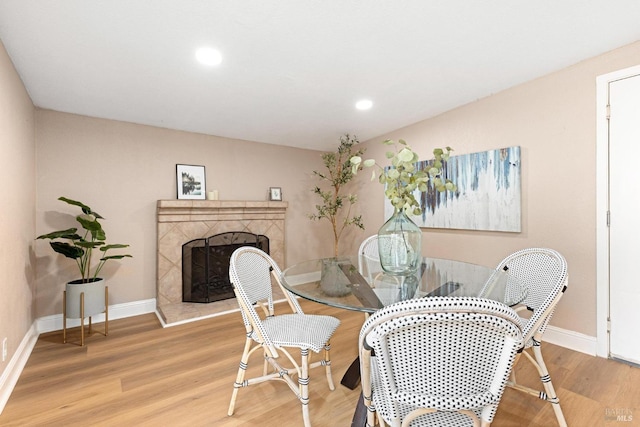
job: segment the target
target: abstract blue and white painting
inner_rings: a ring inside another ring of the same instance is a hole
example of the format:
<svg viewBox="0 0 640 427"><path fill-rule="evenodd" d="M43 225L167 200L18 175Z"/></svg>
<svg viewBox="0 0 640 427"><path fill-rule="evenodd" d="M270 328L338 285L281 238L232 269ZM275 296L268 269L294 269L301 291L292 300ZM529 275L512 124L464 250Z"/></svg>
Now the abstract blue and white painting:
<svg viewBox="0 0 640 427"><path fill-rule="evenodd" d="M446 179L451 179L457 186L457 192L437 192L431 185L427 192L423 193L416 191L415 196L422 210L421 215L411 217L414 222L421 227L516 232L521 232L521 170L520 147L516 146L463 155L451 156L444 166L442 175ZM389 218L393 212L391 204L385 198L385 217ZM417 165L422 169L427 169L430 161L422 161Z"/></svg>

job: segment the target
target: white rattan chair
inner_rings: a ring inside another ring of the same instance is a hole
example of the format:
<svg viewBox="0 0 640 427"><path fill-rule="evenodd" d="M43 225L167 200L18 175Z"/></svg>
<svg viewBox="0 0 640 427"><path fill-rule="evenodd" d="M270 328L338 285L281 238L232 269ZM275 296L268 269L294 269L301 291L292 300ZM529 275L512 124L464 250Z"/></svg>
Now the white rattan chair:
<svg viewBox="0 0 640 427"><path fill-rule="evenodd" d="M365 239L360 245L358 253L358 265L359 273L371 284L373 284L375 275L383 271L380 264L380 260L378 246L378 238L377 234Z"/></svg>
<svg viewBox="0 0 640 427"><path fill-rule="evenodd" d="M240 388L270 380L284 381L290 388L301 402L304 425L310 427L309 410L309 369L319 366L324 366L329 388L334 390L330 364L330 349L329 340L340 323L338 319L328 316L304 314L295 297L280 285L280 269L272 258L264 252L254 247L240 247L231 255L229 273L246 329L246 340L228 412L229 416L233 415L236 398ZM286 296L293 313L275 315L271 279L272 275ZM264 358L264 365L262 376L244 379L250 356L261 348ZM310 363L309 350L318 353L324 349L322 360ZM297 363L289 348L298 348L301 355L301 362ZM260 306L262 315L255 309ZM269 364L274 370L268 372ZM291 378L297 376L297 383Z"/></svg>
<svg viewBox="0 0 640 427"><path fill-rule="evenodd" d="M497 269L506 271L517 278L527 289L527 296L520 306L516 307L516 311L520 313L527 310L531 311L530 316L521 318L524 323L523 332L525 346L524 356L534 365L538 372L545 391L537 390L517 383L514 372L507 385L516 389L538 397L552 404L553 409L559 425L563 427L567 425L556 393L542 355L541 346L542 338L557 304L568 286L568 273L566 260L562 255L553 249L541 248L528 248L516 252L508 256L499 263ZM526 350L532 350L532 355Z"/></svg>
<svg viewBox="0 0 640 427"><path fill-rule="evenodd" d="M378 287L382 281L390 282L400 287L402 277L399 276L385 275L380 262L378 239L378 234L369 237L362 242L359 248L358 255L358 271L365 279L373 289L374 292L384 305L389 305L397 300L398 289L385 286ZM364 316L368 319L368 314Z"/></svg>
<svg viewBox="0 0 640 427"><path fill-rule="evenodd" d="M361 329L359 341L363 398L368 410L367 426L375 426L376 418L380 425L403 426L488 426L492 421L518 350L522 348L523 342L520 319L513 309L496 301L472 297L431 297L404 301L383 308L372 314Z"/></svg>

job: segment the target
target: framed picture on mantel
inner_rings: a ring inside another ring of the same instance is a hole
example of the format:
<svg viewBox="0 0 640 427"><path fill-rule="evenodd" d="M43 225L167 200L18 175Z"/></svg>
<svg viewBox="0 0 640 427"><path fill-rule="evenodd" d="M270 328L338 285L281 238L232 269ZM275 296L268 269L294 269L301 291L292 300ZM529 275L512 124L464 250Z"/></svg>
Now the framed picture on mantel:
<svg viewBox="0 0 640 427"><path fill-rule="evenodd" d="M177 164L176 166L177 192L178 199L205 199L206 190L205 185L205 166Z"/></svg>
<svg viewBox="0 0 640 427"><path fill-rule="evenodd" d="M272 201L282 201L282 194L281 187L270 187L269 192L269 200Z"/></svg>

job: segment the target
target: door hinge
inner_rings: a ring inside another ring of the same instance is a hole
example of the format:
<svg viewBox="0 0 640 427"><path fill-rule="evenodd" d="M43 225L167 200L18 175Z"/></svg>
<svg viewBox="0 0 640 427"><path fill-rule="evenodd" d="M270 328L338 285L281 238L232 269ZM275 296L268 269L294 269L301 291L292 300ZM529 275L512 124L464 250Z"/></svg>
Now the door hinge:
<svg viewBox="0 0 640 427"><path fill-rule="evenodd" d="M606 223L607 227L610 227L610 219L611 221L610 215L610 211L607 211L606 218Z"/></svg>
<svg viewBox="0 0 640 427"><path fill-rule="evenodd" d="M610 104L607 104L606 107L606 119L609 120L610 118L611 109L610 108Z"/></svg>
<svg viewBox="0 0 640 427"><path fill-rule="evenodd" d="M611 320L609 316L607 319L607 333L610 333L611 331Z"/></svg>

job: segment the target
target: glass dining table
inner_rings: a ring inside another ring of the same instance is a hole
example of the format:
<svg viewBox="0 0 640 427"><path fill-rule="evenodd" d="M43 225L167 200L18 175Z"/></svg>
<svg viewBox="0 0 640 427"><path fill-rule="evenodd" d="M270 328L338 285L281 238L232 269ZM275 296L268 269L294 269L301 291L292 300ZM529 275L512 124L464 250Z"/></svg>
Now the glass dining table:
<svg viewBox="0 0 640 427"><path fill-rule="evenodd" d="M487 298L512 306L524 300L527 292L526 288L518 279L507 272L484 266L453 260L433 258L424 258L415 273L405 276L396 276L387 274L380 268L365 272L366 279L358 270L358 258L326 258L306 261L295 264L282 271L280 283L290 292L305 299L329 306L368 313L372 313L385 306L408 299L441 296L462 296ZM342 385L352 390L356 388L360 381L360 371L359 360L357 357L347 370L341 381ZM352 425L361 425L366 418L366 411L361 395L353 417Z"/></svg>
<svg viewBox="0 0 640 427"><path fill-rule="evenodd" d="M518 279L507 272L488 267L460 261L434 258L423 258L420 266L415 273L405 276L396 276L385 273L382 269L366 272L366 279L358 270L358 258L344 258L317 259L301 262L286 268L281 275L281 284L293 294L305 299L329 306L368 313L372 313L385 306L408 299L441 296L462 296L487 298L512 306L524 301L527 291ZM353 390L358 386L360 380L359 361L357 357L340 380L342 385ZM367 418L361 395L354 416L354 422L358 423Z"/></svg>
<svg viewBox="0 0 640 427"><path fill-rule="evenodd" d="M407 276L397 276L386 274L382 270L370 272L365 279L359 272L357 258L326 258L306 261L290 266L282 272L281 281L283 286L292 293L305 299L334 307L370 313L390 304L409 299L436 296L459 296L482 297L498 301L510 306L518 304L526 297L526 290L515 277L510 275L505 271L499 271L489 267L453 260L433 258L423 258L420 266L415 273Z"/></svg>

